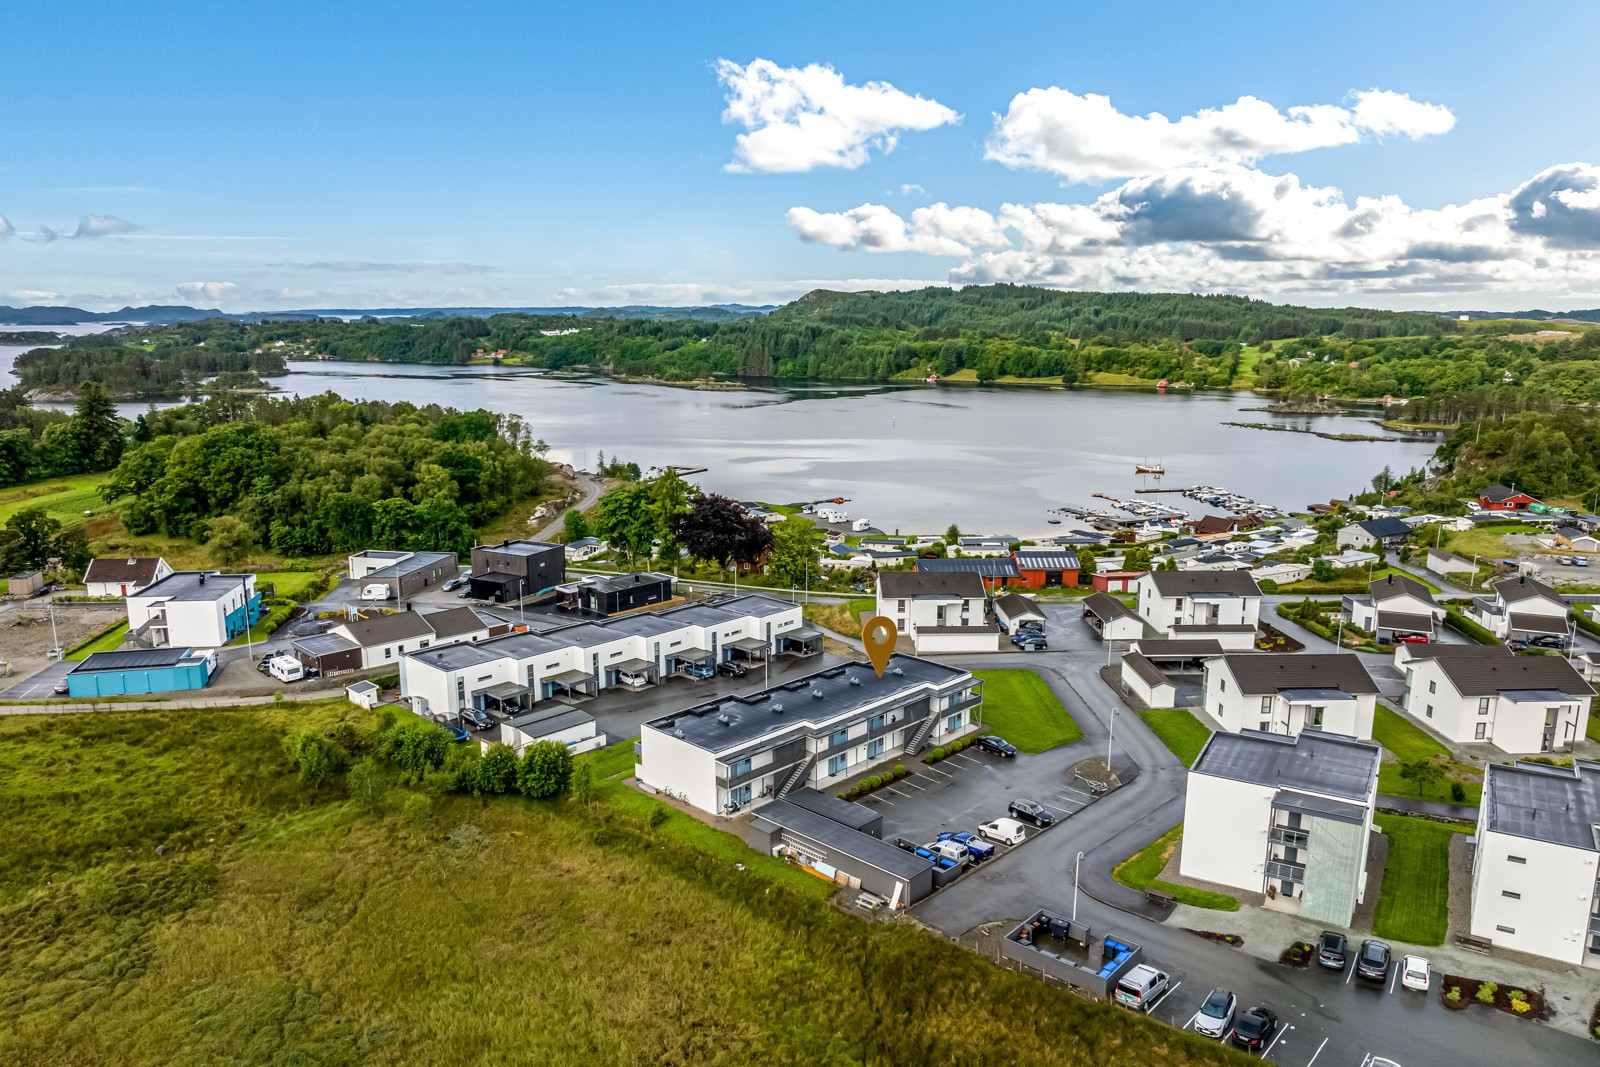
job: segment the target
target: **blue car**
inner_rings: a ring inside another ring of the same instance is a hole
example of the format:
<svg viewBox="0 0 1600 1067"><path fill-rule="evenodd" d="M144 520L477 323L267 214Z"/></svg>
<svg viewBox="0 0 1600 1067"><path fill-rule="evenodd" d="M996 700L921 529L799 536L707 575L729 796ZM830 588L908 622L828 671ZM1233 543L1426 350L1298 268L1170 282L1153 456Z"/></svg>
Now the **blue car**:
<svg viewBox="0 0 1600 1067"><path fill-rule="evenodd" d="M964 845L975 862L981 862L993 857L996 852L995 846L984 840L973 832L962 831L960 832L943 832L938 835L938 840L949 840Z"/></svg>
<svg viewBox="0 0 1600 1067"><path fill-rule="evenodd" d="M716 676L716 671L714 667L708 664L689 664L684 668L684 672L694 678L707 679L712 679Z"/></svg>

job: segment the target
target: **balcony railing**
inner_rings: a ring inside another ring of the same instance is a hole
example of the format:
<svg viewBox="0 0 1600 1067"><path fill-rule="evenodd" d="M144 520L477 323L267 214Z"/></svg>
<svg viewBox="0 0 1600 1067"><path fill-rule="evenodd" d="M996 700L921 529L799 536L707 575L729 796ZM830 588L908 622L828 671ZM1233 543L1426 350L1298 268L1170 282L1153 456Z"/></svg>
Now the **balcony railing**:
<svg viewBox="0 0 1600 1067"><path fill-rule="evenodd" d="M1303 882L1305 878L1306 868L1304 864L1292 863L1281 860L1270 859L1266 862L1265 871L1267 877Z"/></svg>
<svg viewBox="0 0 1600 1067"><path fill-rule="evenodd" d="M1269 840L1274 843L1302 849L1307 846L1309 838L1309 831L1281 826L1272 826L1269 831Z"/></svg>

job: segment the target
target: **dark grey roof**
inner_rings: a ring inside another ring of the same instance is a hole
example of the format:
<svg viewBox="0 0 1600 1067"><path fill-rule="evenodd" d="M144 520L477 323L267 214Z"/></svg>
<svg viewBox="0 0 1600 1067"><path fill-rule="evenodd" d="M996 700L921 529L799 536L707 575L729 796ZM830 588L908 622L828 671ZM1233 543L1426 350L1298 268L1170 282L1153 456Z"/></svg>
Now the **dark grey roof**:
<svg viewBox="0 0 1600 1067"><path fill-rule="evenodd" d="M666 583L670 586L672 582L671 576L653 572L633 572L629 573L604 575L587 575L576 584L599 589L604 592L617 592L635 588L641 585Z"/></svg>
<svg viewBox="0 0 1600 1067"><path fill-rule="evenodd" d="M446 638L486 630L492 625L502 625L499 621L492 623L486 621L480 614L470 607L456 607L428 613L421 616L436 637Z"/></svg>
<svg viewBox="0 0 1600 1067"><path fill-rule="evenodd" d="M1192 772L1265 786L1340 797L1365 803L1375 790L1381 752L1379 745L1321 731L1308 731L1295 735L1276 734L1246 729L1237 733L1217 732L1207 742L1192 768Z"/></svg>
<svg viewBox="0 0 1600 1067"><path fill-rule="evenodd" d="M355 642L364 647L372 647L410 639L432 636L434 632L422 615L412 610L363 620L352 620L340 624Z"/></svg>
<svg viewBox="0 0 1600 1067"><path fill-rule="evenodd" d="M918 559L916 570L920 573L973 573L985 578L1013 578L1018 576L1016 561L1010 557L997 557L993 558L968 558Z"/></svg>
<svg viewBox="0 0 1600 1067"><path fill-rule="evenodd" d="M361 580L397 578L448 563L453 566L459 566L459 559L454 552L414 552L405 554L393 563L373 571Z"/></svg>
<svg viewBox="0 0 1600 1067"><path fill-rule="evenodd" d="M1409 536L1412 528L1400 518L1384 518L1363 520L1355 524L1374 538L1383 539Z"/></svg>
<svg viewBox="0 0 1600 1067"><path fill-rule="evenodd" d="M756 810L755 815L800 836L837 851L902 880L910 880L930 870L932 863L909 852L783 799L774 799Z"/></svg>
<svg viewBox="0 0 1600 1067"><path fill-rule="evenodd" d="M1426 603L1434 603L1433 596L1426 586L1409 577L1392 573L1369 583L1369 591L1375 602L1404 595L1414 597Z"/></svg>
<svg viewBox="0 0 1600 1067"><path fill-rule="evenodd" d="M1290 789L1282 789L1273 800L1273 807L1280 809L1298 812L1315 817L1328 818L1351 824L1364 824L1366 815L1365 804L1356 804L1303 793Z"/></svg>
<svg viewBox="0 0 1600 1067"><path fill-rule="evenodd" d="M976 573L969 571L934 573L919 571L890 571L880 573L878 581L881 596L890 599L915 598L921 596L957 597L967 599L980 599L986 596L981 580Z"/></svg>
<svg viewBox="0 0 1600 1067"><path fill-rule="evenodd" d="M1145 682L1150 685L1166 684L1168 680L1163 672L1141 652L1130 652L1123 657L1123 664L1130 669Z"/></svg>
<svg viewBox="0 0 1600 1067"><path fill-rule="evenodd" d="M1551 689L1574 695L1591 694L1595 691L1565 659L1555 656L1516 656L1503 647L1470 645L1441 646L1428 649L1456 690L1464 696L1493 695L1504 691Z"/></svg>
<svg viewBox="0 0 1600 1067"><path fill-rule="evenodd" d="M1412 613L1377 610L1377 629L1413 633L1431 634L1434 629L1434 616L1426 613Z"/></svg>
<svg viewBox="0 0 1600 1067"><path fill-rule="evenodd" d="M1195 571L1151 571L1147 577L1154 583L1157 592L1164 597L1184 597L1198 595L1224 595L1240 597L1257 597L1262 594L1254 579L1244 570L1199 570Z"/></svg>
<svg viewBox="0 0 1600 1067"><path fill-rule="evenodd" d="M1154 658L1190 658L1223 655L1225 651L1220 643L1214 639L1141 639L1136 642L1137 648L1142 654Z"/></svg>
<svg viewBox="0 0 1600 1067"><path fill-rule="evenodd" d="M1488 830L1590 851L1600 851L1595 829L1600 823L1600 763L1579 759L1569 768L1524 762L1507 765L1490 763L1486 768L1481 805L1487 813Z"/></svg>
<svg viewBox="0 0 1600 1067"><path fill-rule="evenodd" d="M1015 618L1023 614L1036 614L1042 617L1044 613L1038 603L1030 597L1017 593L1008 593L997 598L995 604L997 611L1003 611L1009 618Z"/></svg>
<svg viewBox="0 0 1600 1067"><path fill-rule="evenodd" d="M1120 618L1138 618L1138 616L1121 601L1103 592L1096 592L1084 598L1083 608L1104 621Z"/></svg>
<svg viewBox="0 0 1600 1067"><path fill-rule="evenodd" d="M672 735L696 747L719 754L729 752L751 742L784 733L805 734L871 706L892 707L894 702L921 699L933 688L941 689L970 680L970 672L924 659L897 654L892 656L881 678L868 664L853 663L832 667L753 693L719 698L646 721L645 726Z"/></svg>
<svg viewBox="0 0 1600 1067"><path fill-rule="evenodd" d="M91 561L83 577L84 584L99 583L122 584L144 586L154 581L157 570L162 562L161 558L119 558L96 558Z"/></svg>
<svg viewBox="0 0 1600 1067"><path fill-rule="evenodd" d="M190 648L173 648L117 650L92 653L72 668L69 673L90 673L100 671L117 671L171 667L194 657Z"/></svg>
<svg viewBox="0 0 1600 1067"><path fill-rule="evenodd" d="M1494 484L1480 491L1479 496L1492 502L1500 503L1514 496L1528 496L1529 494L1515 490L1500 484Z"/></svg>
<svg viewBox="0 0 1600 1067"><path fill-rule="evenodd" d="M1453 552L1446 550L1435 548L1428 551L1428 557L1435 557L1452 562L1457 562L1475 566L1474 562L1469 558Z"/></svg>
<svg viewBox="0 0 1600 1067"><path fill-rule="evenodd" d="M881 823L883 817L879 813L829 794L825 794L808 787L793 789L781 799L855 830L862 831L866 827Z"/></svg>
<svg viewBox="0 0 1600 1067"><path fill-rule="evenodd" d="M1565 605L1565 601L1561 597L1554 589L1524 575L1513 578L1508 578L1494 584L1492 588L1499 598L1508 605L1528 599L1542 599Z"/></svg>
<svg viewBox="0 0 1600 1067"><path fill-rule="evenodd" d="M548 551L552 549L564 550L564 546L558 544L522 539L496 544L487 544L474 546L474 551L480 550L515 555L530 556Z"/></svg>
<svg viewBox="0 0 1600 1067"><path fill-rule="evenodd" d="M140 591L137 595L142 598L160 598L189 601L211 601L220 600L239 591L242 583L248 581L253 589L254 574L230 574L208 571L176 571Z"/></svg>
<svg viewBox="0 0 1600 1067"><path fill-rule="evenodd" d="M309 655L319 657L357 649L361 646L339 634L329 633L291 639L292 647Z"/></svg>
<svg viewBox="0 0 1600 1067"><path fill-rule="evenodd" d="M988 625L926 625L916 627L917 634L946 635L989 635L998 640L999 632L994 626Z"/></svg>
<svg viewBox="0 0 1600 1067"><path fill-rule="evenodd" d="M1562 635L1568 633L1568 624L1566 618L1542 614L1511 611L1509 615L1509 623L1511 631L1542 634Z"/></svg>
<svg viewBox="0 0 1600 1067"><path fill-rule="evenodd" d="M537 709L507 720L509 725L536 738L595 723L594 717L569 705L559 704L553 707Z"/></svg>
<svg viewBox="0 0 1600 1067"><path fill-rule="evenodd" d="M1379 689L1358 656L1353 654L1327 654L1246 653L1223 656L1223 661L1236 680L1242 693L1249 695L1268 694L1283 689L1336 689L1353 694L1377 694Z"/></svg>
<svg viewBox="0 0 1600 1067"><path fill-rule="evenodd" d="M1214 634L1247 633L1255 632L1258 627L1248 624L1174 624L1171 631L1175 634L1200 635L1209 633Z"/></svg>
<svg viewBox="0 0 1600 1067"><path fill-rule="evenodd" d="M1018 570L1078 570L1080 566L1078 555L1072 552L1051 552L1020 550L1015 554Z"/></svg>

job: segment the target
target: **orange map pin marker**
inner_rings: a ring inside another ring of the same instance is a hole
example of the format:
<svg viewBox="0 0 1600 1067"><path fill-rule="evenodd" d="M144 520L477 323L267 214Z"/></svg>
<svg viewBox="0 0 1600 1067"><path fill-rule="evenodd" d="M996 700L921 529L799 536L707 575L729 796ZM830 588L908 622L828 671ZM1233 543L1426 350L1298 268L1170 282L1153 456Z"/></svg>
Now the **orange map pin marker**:
<svg viewBox="0 0 1600 1067"><path fill-rule="evenodd" d="M862 637L867 655L878 676L882 676L895 650L898 638L898 631L894 621L881 615L870 618L863 627Z"/></svg>

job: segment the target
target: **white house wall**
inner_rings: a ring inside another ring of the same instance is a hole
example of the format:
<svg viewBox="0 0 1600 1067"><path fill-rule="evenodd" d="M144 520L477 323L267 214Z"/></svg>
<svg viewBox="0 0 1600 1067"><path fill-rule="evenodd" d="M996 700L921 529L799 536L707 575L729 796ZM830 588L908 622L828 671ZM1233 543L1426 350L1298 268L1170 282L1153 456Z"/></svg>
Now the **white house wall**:
<svg viewBox="0 0 1600 1067"><path fill-rule="evenodd" d="M1188 775L1180 872L1184 876L1260 893L1264 884L1264 866L1267 853L1267 835L1275 789L1194 773Z"/></svg>
<svg viewBox="0 0 1600 1067"><path fill-rule="evenodd" d="M1486 830L1487 805L1480 817L1473 874L1471 917L1471 935L1488 939L1498 946L1575 964L1583 963L1588 938L1587 930L1596 876L1596 852Z"/></svg>

